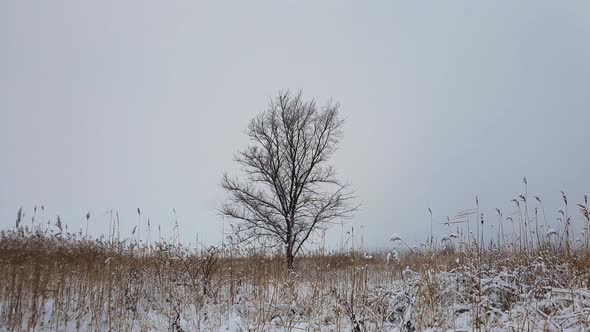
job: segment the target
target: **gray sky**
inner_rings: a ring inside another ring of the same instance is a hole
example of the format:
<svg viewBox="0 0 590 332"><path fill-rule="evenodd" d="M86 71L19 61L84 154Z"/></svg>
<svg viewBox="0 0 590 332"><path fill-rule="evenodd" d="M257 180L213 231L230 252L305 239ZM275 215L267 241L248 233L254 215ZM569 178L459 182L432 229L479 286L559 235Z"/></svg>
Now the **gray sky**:
<svg viewBox="0 0 590 332"><path fill-rule="evenodd" d="M263 109L279 89L302 89L305 95L322 103L330 98L340 101L346 120L344 139L334 161L342 178L352 184L365 205L353 222L365 228L365 243L375 247L386 246L389 233L396 232L411 240L425 238L429 230L427 208L432 207L436 223L455 212L472 207L477 193L485 215L493 216L494 207L513 212L510 200L522 191L521 177L528 176L530 193L543 196L548 214L556 214L562 188L576 204L589 191L590 61L590 6L588 1L446 1L426 2L270 1L203 2L189 1L71 1L1 1L0 9L0 227L13 227L18 206L23 206L30 217L34 205L46 205L46 220L58 214L74 229L82 228L85 211L92 213L92 234L106 232L108 221L103 212L112 208L120 210L122 233L130 233L135 223L137 206L155 223L170 231L173 207L177 209L183 241L194 241L195 234L212 244L220 239L221 222L215 210L224 197L219 185L222 171L235 169L231 154L248 143L244 132L250 118ZM340 242L340 230L335 228L329 240Z"/></svg>

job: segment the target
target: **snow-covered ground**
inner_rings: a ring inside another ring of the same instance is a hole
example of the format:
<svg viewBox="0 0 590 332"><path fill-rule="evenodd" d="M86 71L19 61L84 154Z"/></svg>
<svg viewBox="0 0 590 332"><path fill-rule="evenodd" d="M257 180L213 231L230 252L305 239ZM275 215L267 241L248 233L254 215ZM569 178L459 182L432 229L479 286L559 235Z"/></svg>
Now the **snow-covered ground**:
<svg viewBox="0 0 590 332"><path fill-rule="evenodd" d="M565 285L557 287L556 280L545 280L546 276L562 272L549 269L540 262L523 268L496 270L489 268L473 269L465 267L443 272L426 271L419 274L408 269L403 271L403 279L379 284L373 274L363 274L362 267L350 274L347 282L301 281L295 277L292 283L270 281L268 285L239 284L232 299L216 294L194 298L194 293L186 291L190 286L177 280L172 298L162 298L155 282L146 282L143 290L128 288L123 292L125 307L110 311L105 299L96 298L96 292L85 290L92 299L72 298L69 304L61 303L58 311L52 296L39 294L36 313L28 312L21 317L20 330L62 331L126 330L131 331L399 331L470 331L479 328L488 331L581 331L590 329L590 291L586 288L569 287ZM16 310L13 303L1 303L3 323L11 310ZM83 305L102 301L102 311ZM8 326L4 323L2 329L8 331ZM29 325L31 321L36 321L35 326ZM31 314L39 315L32 320Z"/></svg>
<svg viewBox="0 0 590 332"><path fill-rule="evenodd" d="M334 331L590 331L590 252L587 248L569 249L548 245L543 248L519 248L513 245L506 249L450 246L434 251L414 249L401 254L395 251L366 253L319 253L298 257L294 271L287 273L282 256L267 252L211 248L199 251L164 243L140 249L132 244L90 241L58 236L26 236L21 233L0 232L0 331ZM401 243L401 238L395 234L391 239Z"/></svg>

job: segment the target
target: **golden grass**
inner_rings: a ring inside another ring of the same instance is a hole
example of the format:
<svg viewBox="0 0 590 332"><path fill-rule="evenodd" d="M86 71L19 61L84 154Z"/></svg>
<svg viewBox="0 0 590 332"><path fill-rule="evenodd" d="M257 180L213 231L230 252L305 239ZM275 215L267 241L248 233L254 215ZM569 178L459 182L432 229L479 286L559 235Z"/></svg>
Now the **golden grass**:
<svg viewBox="0 0 590 332"><path fill-rule="evenodd" d="M182 246L158 243L151 247L138 247L128 242L107 242L69 237L27 234L21 231L3 231L0 240L0 326L13 330L29 330L36 329L60 331L66 329L99 330L155 330L164 326L171 330L187 330L187 320L192 320L188 329L206 330L214 326L221 326L231 313L235 305L247 300L256 306L256 310L247 311L243 314L261 330L278 319L283 326L292 326L304 317L319 324L329 324L361 330L381 327L392 319L387 309L389 293L381 291L408 277L412 273L421 273L415 312L419 326L442 324L432 318L432 314L444 309L441 305L441 287L433 277L437 272L472 271L468 281L473 289L473 304L481 297L481 276L488 271L521 271L517 283L563 288L586 288L589 282L590 252L582 248L566 255L562 248L550 248L527 250L496 250L480 251L474 248L457 252L451 249L434 251L418 251L401 255L398 260L386 261L386 252L376 253L369 259L357 253L309 254L296 258L294 274L287 274L282 256L269 252L242 252L238 250L212 248L195 251ZM141 318L151 310L159 313L167 320L158 327ZM302 312L290 312L289 303L299 303ZM203 318L205 314L209 315L214 305L220 316ZM322 315L315 315L314 310L327 307L329 312ZM472 307L473 312L478 316L486 308Z"/></svg>

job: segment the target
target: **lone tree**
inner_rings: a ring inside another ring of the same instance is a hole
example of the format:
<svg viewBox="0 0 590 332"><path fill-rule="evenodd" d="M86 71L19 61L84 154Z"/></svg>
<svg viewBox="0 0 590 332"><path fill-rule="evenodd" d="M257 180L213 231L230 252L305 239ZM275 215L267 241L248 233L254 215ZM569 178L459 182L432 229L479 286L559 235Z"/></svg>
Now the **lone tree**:
<svg viewBox="0 0 590 332"><path fill-rule="evenodd" d="M251 144L233 157L240 166L244 174L244 179L233 178L224 173L222 186L229 196L220 209L221 214L233 220L232 227L239 242L266 241L278 246L283 246L288 270L292 270L294 257L300 252L304 244L314 233L324 229L337 220L350 217L359 205L352 205L353 193L347 185L336 179L334 168L327 163L335 151L341 137L343 121L339 117L339 104L329 103L324 107L318 108L314 100L305 101L300 91L296 94L285 92L272 99L267 109L252 119L247 129Z"/></svg>

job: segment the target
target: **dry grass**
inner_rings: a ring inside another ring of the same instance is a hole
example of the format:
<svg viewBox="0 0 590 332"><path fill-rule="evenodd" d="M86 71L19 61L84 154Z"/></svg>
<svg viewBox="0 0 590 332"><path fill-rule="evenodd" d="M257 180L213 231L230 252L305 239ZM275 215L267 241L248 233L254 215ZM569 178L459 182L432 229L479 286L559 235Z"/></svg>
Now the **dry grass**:
<svg viewBox="0 0 590 332"><path fill-rule="evenodd" d="M563 193L562 227L548 227L543 210L543 223L536 211L529 214L526 194L516 201L517 212L505 219L499 209L496 232L483 237L484 227L469 227L469 220L484 223L477 208L466 210L447 220L449 234L439 241L432 236L419 248L409 248L403 253L375 252L370 255L353 252L327 253L323 250L300 256L295 260L295 272L288 274L281 253L261 250L248 250L230 245L218 248L189 248L176 242L139 242L140 237L122 241L116 240L116 218L111 221L109 241L89 239L87 235L65 233L60 220L46 228L40 225L23 226L23 211L18 211L16 228L0 232L0 328L17 331L44 330L146 331L151 330L189 331L229 330L234 331L328 331L423 330L427 328L477 330L554 330L590 328L590 253L588 232L582 235L583 241L575 242L567 207L567 197ZM587 198L577 206L588 230ZM396 233L394 242L405 243Z"/></svg>
<svg viewBox="0 0 590 332"><path fill-rule="evenodd" d="M15 330L29 330L39 326L48 330L61 330L65 328L100 330L104 329L117 330L150 329L150 326L134 326L141 323L143 311L156 310L169 320L164 325L180 331L180 323L189 308L194 311L194 324L198 326L207 305L214 304L223 317L218 317L220 325L228 316L232 306L242 298L272 305L264 310L252 313L250 318L262 326L276 318L278 309L286 297L295 301L296 292L289 291L302 284L310 285L306 288L305 301L325 304L320 296L327 289L334 297L347 299L353 291L357 294L365 294L369 279L382 284L395 280L397 273L380 260L368 260L356 255L311 255L297 259L297 275L286 275L283 257L261 252L242 253L236 250L221 250L214 248L197 251L160 242L151 248L138 248L130 243L112 243L57 236L36 235L4 230L0 239L0 278L2 285L0 292L1 314L0 325ZM351 289L342 286L352 285Z"/></svg>
<svg viewBox="0 0 590 332"><path fill-rule="evenodd" d="M431 326L452 326L456 312L447 316L449 295L444 281L437 277L442 273L457 273L456 281L467 290L460 295L471 297L459 302L471 304L467 309L474 318L473 328L491 326L490 313L494 310L509 310L515 303L524 301L517 294L505 294L493 309L481 300L488 295L481 280L510 270L515 291L521 287L541 298L549 289L587 289L589 281L590 255L584 248L565 256L563 249L537 249L528 251L464 250L415 251L388 262L385 253L375 253L371 259L357 253L301 256L296 262L296 275L286 275L283 258L267 253L212 249L195 251L181 246L159 243L150 248L139 248L132 243L112 243L68 237L27 234L22 231L3 231L0 240L0 296L1 310L0 325L11 330L162 330L215 330L224 327L227 321L238 315L253 330L270 330L279 326L284 330L293 330L304 322L307 330L321 330L321 326L331 326L336 330L376 330L397 324L418 330ZM415 287L405 295L413 300L403 305L411 307L411 321L396 311L396 293L404 282ZM526 317L517 317L516 326L525 326ZM551 308L545 308L547 316L551 314Z"/></svg>

